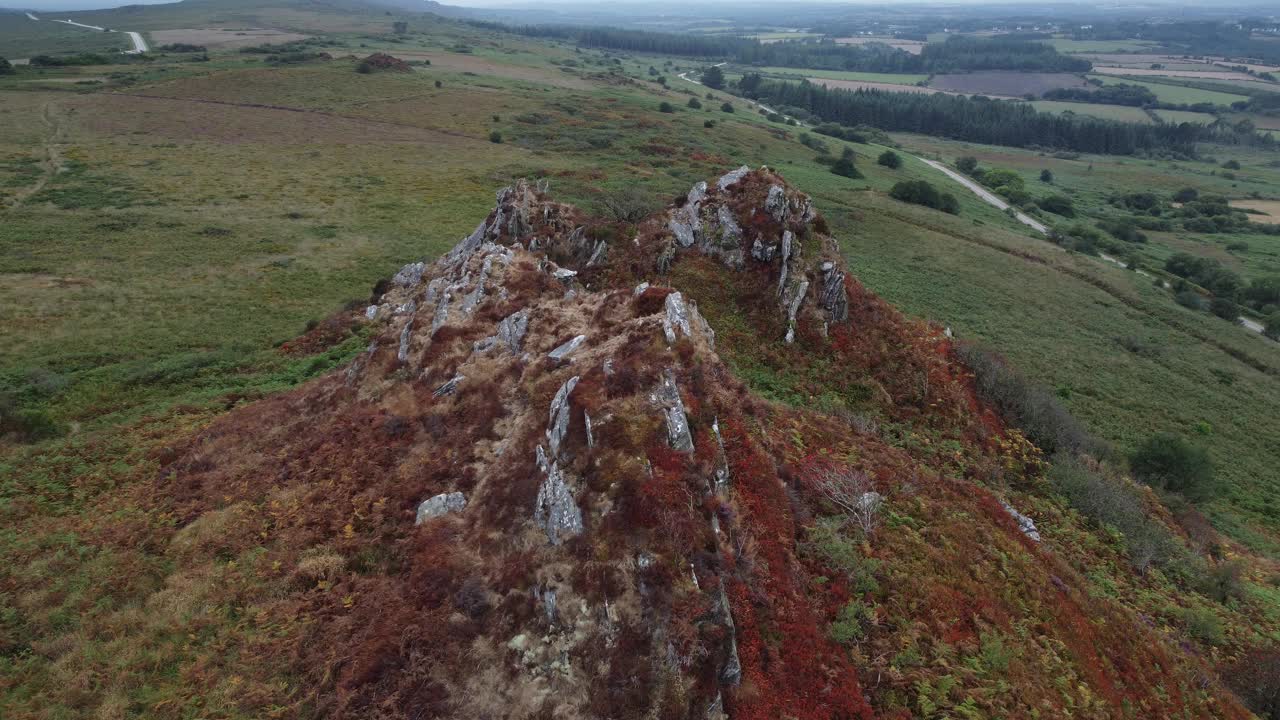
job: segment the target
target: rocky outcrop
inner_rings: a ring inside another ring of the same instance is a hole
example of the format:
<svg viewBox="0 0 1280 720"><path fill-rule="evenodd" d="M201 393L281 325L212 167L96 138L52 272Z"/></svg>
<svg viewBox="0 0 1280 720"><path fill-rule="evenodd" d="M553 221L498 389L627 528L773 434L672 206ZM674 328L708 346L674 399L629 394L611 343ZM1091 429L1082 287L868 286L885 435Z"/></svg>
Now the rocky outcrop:
<svg viewBox="0 0 1280 720"><path fill-rule="evenodd" d="M681 395L672 372L668 370L663 373L660 386L654 393L651 399L662 410L667 430L667 439L671 447L678 452L693 452L694 445Z"/></svg>
<svg viewBox="0 0 1280 720"><path fill-rule="evenodd" d="M570 420L569 396L579 381L579 376L574 376L568 380L560 387L551 404L546 436L551 459L559 458L560 449L567 433Z"/></svg>
<svg viewBox="0 0 1280 720"><path fill-rule="evenodd" d="M1030 539L1036 542L1041 542L1041 536L1033 520L1029 517L1022 514L1006 501L1002 499L999 502L1003 508L1015 521L1018 525L1020 531Z"/></svg>
<svg viewBox="0 0 1280 720"><path fill-rule="evenodd" d="M283 563L326 557L324 585L285 573L260 573L278 594L245 613L255 627L289 628L287 646L263 657L297 659L288 677L314 684L314 692L280 691L272 702L309 704L328 717L610 717L858 719L872 718L859 677L876 677L876 698L937 700L915 689L946 674L985 717L1110 715L1094 652L1118 648L1127 668L1122 695L1150 716L1245 717L1235 713L1183 712L1207 687L1183 684L1177 706L1140 689L1174 679L1168 656L1146 650L1163 640L1130 622L1125 633L1095 633L1098 605L1068 564L1033 553L1003 517L1007 511L1027 538L1040 538L1033 522L1006 504L1002 512L969 476L1000 468L1025 488L1035 483L1006 456L994 415L977 416L963 373L949 366L944 339L906 321L855 285L808 199L767 169L740 169L692 189L680 205L632 225L585 217L523 181L501 191L494 211L443 257L404 267L366 315L371 342L344 370L264 402L247 404L201 433L162 480L175 518L189 519L235 507L261 509L261 520L216 525L237 542L211 548L191 569L204 574L226 547ZM1026 699L978 685L973 674L915 664L904 672L892 659L933 631L956 639L944 661L1027 625L1041 638L1019 678L1056 673L1073 681ZM854 552L873 551L895 585L876 592L810 546L820 521ZM809 483L805 470L816 457L856 465L869 482L834 502ZM865 404L928 443L893 443L825 404ZM761 359L775 369L793 403L771 402L733 374L734 364ZM889 497L899 519L859 538L842 514L867 516ZM833 638L832 620L848 625L846 608L870 614L854 644ZM703 313L722 321L720 349Z"/></svg>
<svg viewBox="0 0 1280 720"><path fill-rule="evenodd" d="M462 492L454 492L442 493L425 500L418 506L416 515L415 524L420 525L428 520L465 509L467 502Z"/></svg>
<svg viewBox="0 0 1280 720"><path fill-rule="evenodd" d="M836 269L835 263L828 261L821 265L823 283L819 302L827 313L829 322L840 323L845 322L848 318L848 295L844 284L845 273Z"/></svg>
<svg viewBox="0 0 1280 720"><path fill-rule="evenodd" d="M582 514L566 481L564 473L556 461L551 460L546 467L546 476L539 488L536 501L533 522L545 532L549 542L553 545L558 545L570 537L582 533L584 529ZM539 445L538 452L542 455L542 449ZM542 462L548 462L543 455Z"/></svg>

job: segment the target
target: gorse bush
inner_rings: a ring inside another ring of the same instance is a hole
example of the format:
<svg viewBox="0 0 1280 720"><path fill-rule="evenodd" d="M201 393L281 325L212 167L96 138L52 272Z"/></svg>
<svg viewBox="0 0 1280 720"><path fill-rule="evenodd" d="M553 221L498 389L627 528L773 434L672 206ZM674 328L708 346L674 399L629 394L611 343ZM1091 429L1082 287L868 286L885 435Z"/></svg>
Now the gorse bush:
<svg viewBox="0 0 1280 720"><path fill-rule="evenodd" d="M1133 451L1129 458L1131 471L1137 479L1149 485L1179 494L1194 502L1206 500L1214 495L1216 488L1213 466L1206 450L1192 444L1183 438L1169 433L1159 433L1146 440Z"/></svg>

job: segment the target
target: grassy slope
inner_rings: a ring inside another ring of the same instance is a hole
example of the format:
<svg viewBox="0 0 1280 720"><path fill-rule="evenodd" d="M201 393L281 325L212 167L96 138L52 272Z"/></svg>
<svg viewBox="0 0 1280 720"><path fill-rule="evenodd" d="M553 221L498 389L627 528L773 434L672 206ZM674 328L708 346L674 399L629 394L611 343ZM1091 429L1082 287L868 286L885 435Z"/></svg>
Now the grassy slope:
<svg viewBox="0 0 1280 720"><path fill-rule="evenodd" d="M1201 420L1211 428L1204 441L1233 487L1229 497L1211 507L1216 518L1240 538L1275 551L1273 513L1280 499L1272 479L1279 457L1267 438L1280 431L1273 414L1255 398L1274 397L1280 390L1278 376L1262 374L1201 343L1191 342L1169 323L1186 326L1260 359L1273 368L1280 367L1280 347L1215 319L1180 308L1148 282L1094 261L1079 261L1142 305L1141 315L1075 280L1025 284L1019 279L1000 292L995 287L1018 274L998 273L999 277L980 277L981 262L971 272L949 279L936 278L908 285L871 285L910 312L937 313L951 322L955 309L968 308L971 331L987 339L1038 378L1063 391L1068 405L1110 439L1127 448L1152 431L1161 430L1196 436ZM1138 187L1165 194L1190 184L1211 192L1229 192L1231 182L1208 174L1213 168L1203 163L1159 163L1093 156L1066 161L1023 151L905 137L907 146L948 159L972 153L986 166L1019 170L1034 193L1067 191L1081 207L1102 208L1108 195ZM1137 251L1146 262L1158 265L1173 251L1185 250L1226 260L1247 276L1276 273L1280 241L1266 236L1246 236L1252 248L1237 258L1222 248L1242 236L1201 236L1159 233ZM1159 348L1156 358L1144 358L1122 350L1115 340L1131 335ZM883 257L872 269L899 278L904 257ZM1055 188L1044 188L1037 176L1046 167L1055 174ZM1280 180L1273 169L1249 168L1272 185ZM984 303L954 304L957 297L991 294ZM1045 297L1046 291L1065 281L1064 294L1054 301ZM953 288L957 295L940 294L939 285ZM1007 295L1021 287L1019 303ZM1034 297L1026 297L1026 287L1035 287Z"/></svg>
<svg viewBox="0 0 1280 720"><path fill-rule="evenodd" d="M13 58L26 58L39 54L59 54L79 52L115 52L133 47L127 37L118 33L104 33L44 20L35 23L21 13L0 13L0 57ZM48 16L49 18L65 18L64 14Z"/></svg>
<svg viewBox="0 0 1280 720"><path fill-rule="evenodd" d="M1234 483L1232 495L1210 508L1224 529L1270 548L1275 451L1265 440L1280 433L1256 399L1277 396L1276 383L1176 329L1181 326L1261 357L1275 348L1210 318L1191 315L1128 274L1058 252L959 188L960 218L892 201L882 194L899 179L939 177L914 159L895 172L873 164L882 147L856 146L864 181L832 176L788 130L745 110L656 113L660 91L654 84L562 86L581 77L551 63L599 56L467 33L475 52L452 59L476 70L432 68L405 76L360 76L344 61L271 71L233 55L208 65L173 65L149 70L129 92L184 100L15 91L24 75L3 85L2 176L23 185L48 133L40 119L46 107L65 133L58 146L73 166L0 226L0 329L22 342L0 357L0 371L37 391L54 387L44 403L58 419L84 428L69 438L0 455L0 514L7 522L0 549L48 554L46 563L14 569L8 580L41 593L0 597L3 620L54 628L64 638L113 609L81 610L99 588L164 576L163 568L138 569L143 556L109 554L95 537L78 534L77 514L104 501L125 528L175 519L137 517L128 483L152 474L167 445L244 398L285 387L324 371L364 346L359 336L314 359L284 357L270 349L406 262L448 247L490 207L492 189L520 175L547 175L558 198L598 207L601 192L635 186L664 199L729 166L769 164L816 198L857 275L874 290L910 313L937 320L1002 350L1031 375L1056 388L1095 429L1124 444L1158 427L1184 431L1202 419L1210 423L1215 454ZM115 644L77 639L68 653L49 646L13 665L7 701L51 717L85 705L94 692L79 690L95 673L146 678L151 684L107 700L167 716L221 702L221 697L191 698L162 670L181 658L224 663L220 637L257 570L247 566L220 568L216 577L176 579L154 628L143 618ZM1162 581L1098 566L1105 591L1172 623L1181 599ZM163 635L162 618L204 601L197 589L226 585L194 640ZM348 44L438 52L459 40L439 32L402 45L352 37ZM1113 342L1121 334L1142 334L1162 349L1155 359L1133 357ZM272 103L349 117L194 103L190 99ZM651 63L673 77L681 62L633 56L622 65L641 77ZM1232 636L1258 632L1247 616L1219 607ZM1092 562L1090 535L1080 535L1076 562ZM158 588L129 587L103 597L133 597ZM662 96L681 107L689 96L667 91ZM1233 385L1220 385L1210 368L1228 373ZM486 142L490 130L503 132L505 145ZM1084 173L1082 162L1054 172ZM1089 278L1116 288L1104 293Z"/></svg>

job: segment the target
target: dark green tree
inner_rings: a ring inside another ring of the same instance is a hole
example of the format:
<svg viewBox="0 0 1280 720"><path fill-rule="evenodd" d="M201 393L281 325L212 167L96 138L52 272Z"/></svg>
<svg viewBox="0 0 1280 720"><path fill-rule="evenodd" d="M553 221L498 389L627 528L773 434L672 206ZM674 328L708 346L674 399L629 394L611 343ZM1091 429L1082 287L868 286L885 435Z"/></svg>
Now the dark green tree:
<svg viewBox="0 0 1280 720"><path fill-rule="evenodd" d="M1190 500L1201 501L1211 497L1215 489L1214 473L1212 463L1206 451L1173 434L1159 433L1144 441L1130 456L1130 467L1136 479L1146 484L1180 494Z"/></svg>
<svg viewBox="0 0 1280 720"><path fill-rule="evenodd" d="M665 101L659 104L659 108L660 112L667 113L674 113L676 108L670 103Z"/></svg>
<svg viewBox="0 0 1280 720"><path fill-rule="evenodd" d="M972 156L963 156L956 159L955 164L957 169L966 174L971 174L978 168L978 160Z"/></svg>
<svg viewBox="0 0 1280 720"><path fill-rule="evenodd" d="M723 89L725 81L723 71L717 66L713 66L706 69L702 74L702 83L706 86L713 89Z"/></svg>
<svg viewBox="0 0 1280 720"><path fill-rule="evenodd" d="M1051 185L1054 181L1054 176L1051 170L1046 168L1042 170L1039 177L1040 181Z"/></svg>
<svg viewBox="0 0 1280 720"><path fill-rule="evenodd" d="M900 156L892 150L885 150L877 159L878 164L891 169L896 169L900 168L902 164L902 160Z"/></svg>

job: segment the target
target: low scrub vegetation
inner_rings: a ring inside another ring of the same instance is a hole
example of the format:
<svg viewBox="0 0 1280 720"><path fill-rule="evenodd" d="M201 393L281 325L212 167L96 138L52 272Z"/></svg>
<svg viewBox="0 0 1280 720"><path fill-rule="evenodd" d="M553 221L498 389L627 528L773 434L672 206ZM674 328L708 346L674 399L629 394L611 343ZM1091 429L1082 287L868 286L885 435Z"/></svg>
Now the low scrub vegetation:
<svg viewBox="0 0 1280 720"><path fill-rule="evenodd" d="M936 187L927 181L921 180L900 181L891 188L889 195L899 201L922 205L928 207L952 214L959 214L959 203L953 194L938 191Z"/></svg>

